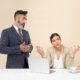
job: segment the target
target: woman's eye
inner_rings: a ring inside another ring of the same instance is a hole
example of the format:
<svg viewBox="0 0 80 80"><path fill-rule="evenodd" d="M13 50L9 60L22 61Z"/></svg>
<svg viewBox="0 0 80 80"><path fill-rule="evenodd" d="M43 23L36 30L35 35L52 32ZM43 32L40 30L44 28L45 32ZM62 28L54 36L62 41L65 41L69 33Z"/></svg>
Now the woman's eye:
<svg viewBox="0 0 80 80"><path fill-rule="evenodd" d="M59 38L56 39L59 40Z"/></svg>
<svg viewBox="0 0 80 80"><path fill-rule="evenodd" d="M55 42L55 40L52 41Z"/></svg>

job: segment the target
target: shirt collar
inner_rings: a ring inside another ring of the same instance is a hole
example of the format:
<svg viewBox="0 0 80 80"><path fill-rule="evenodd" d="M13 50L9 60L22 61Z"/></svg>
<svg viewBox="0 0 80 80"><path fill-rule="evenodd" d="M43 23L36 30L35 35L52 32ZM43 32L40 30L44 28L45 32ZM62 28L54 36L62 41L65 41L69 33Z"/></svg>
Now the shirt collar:
<svg viewBox="0 0 80 80"><path fill-rule="evenodd" d="M18 27L15 25L12 26L16 29L17 33L18 31Z"/></svg>

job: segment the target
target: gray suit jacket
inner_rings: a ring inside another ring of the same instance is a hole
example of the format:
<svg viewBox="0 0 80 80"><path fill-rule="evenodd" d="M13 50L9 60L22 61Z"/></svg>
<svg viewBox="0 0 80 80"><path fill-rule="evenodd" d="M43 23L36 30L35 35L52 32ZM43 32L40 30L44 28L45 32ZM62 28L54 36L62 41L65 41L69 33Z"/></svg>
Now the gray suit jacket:
<svg viewBox="0 0 80 80"><path fill-rule="evenodd" d="M20 39L18 34L13 26L11 26L11 27L2 31L0 45L0 53L5 54L7 54L8 55L7 60L6 68L23 68L24 62L24 58L30 57L29 56L29 52L27 53L22 53L19 47L20 43L21 45ZM29 35L28 31L24 30L21 32L23 32L23 36L24 40L27 45L30 44L31 44L30 36ZM32 47L30 51L31 53L32 49Z"/></svg>

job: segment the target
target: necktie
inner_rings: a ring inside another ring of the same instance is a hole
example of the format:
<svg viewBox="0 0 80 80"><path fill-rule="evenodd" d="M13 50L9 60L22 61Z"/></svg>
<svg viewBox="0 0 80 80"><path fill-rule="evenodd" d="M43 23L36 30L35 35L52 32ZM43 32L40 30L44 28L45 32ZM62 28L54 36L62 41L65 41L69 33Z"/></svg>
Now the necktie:
<svg viewBox="0 0 80 80"><path fill-rule="evenodd" d="M22 29L19 28L18 30L19 32L19 37L22 44L24 42L23 38Z"/></svg>

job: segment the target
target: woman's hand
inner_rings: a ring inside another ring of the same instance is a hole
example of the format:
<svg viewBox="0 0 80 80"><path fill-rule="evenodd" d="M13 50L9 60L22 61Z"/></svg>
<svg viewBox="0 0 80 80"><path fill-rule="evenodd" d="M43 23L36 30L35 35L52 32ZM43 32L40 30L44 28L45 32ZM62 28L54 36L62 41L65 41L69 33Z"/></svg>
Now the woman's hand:
<svg viewBox="0 0 80 80"><path fill-rule="evenodd" d="M75 46L71 47L71 51L73 55L74 58L75 56L75 54L80 50L80 46L78 45L73 45Z"/></svg>
<svg viewBox="0 0 80 80"><path fill-rule="evenodd" d="M43 48L39 47L41 46L36 46L37 52L42 56L40 57L44 57L44 52Z"/></svg>
<svg viewBox="0 0 80 80"><path fill-rule="evenodd" d="M77 68L77 70L80 70L80 65L78 65Z"/></svg>

